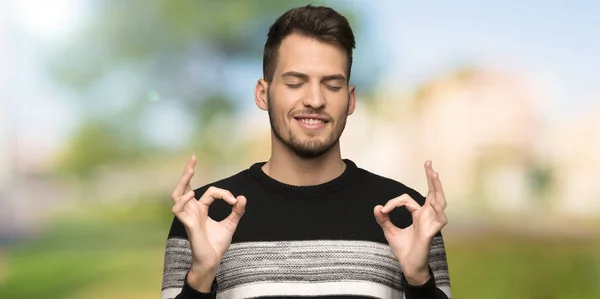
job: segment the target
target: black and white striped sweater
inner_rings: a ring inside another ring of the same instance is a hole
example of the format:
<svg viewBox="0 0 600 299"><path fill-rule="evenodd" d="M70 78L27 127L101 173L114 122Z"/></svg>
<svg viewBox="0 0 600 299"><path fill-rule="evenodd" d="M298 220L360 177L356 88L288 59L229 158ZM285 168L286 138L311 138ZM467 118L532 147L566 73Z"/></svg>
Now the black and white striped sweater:
<svg viewBox="0 0 600 299"><path fill-rule="evenodd" d="M162 298L396 298L451 298L450 285L445 249L441 233L434 238L430 252L430 270L432 277L424 286L412 286L407 283L396 259L392 253L382 232L373 215L373 208L378 204L384 204L390 199L406 193L422 205L425 199L418 192L396 181L376 175L360 168L350 160L344 160L347 166L343 174L330 182L314 186L292 186L281 183L267 176L261 169L264 162L254 164L249 168L233 176L195 190L196 198L200 197L210 185L230 190L235 196L244 195L247 199L246 210L233 237L231 246L223 257L218 269L212 293L199 293L184 282L191 265L191 252L185 229L179 220L174 218L168 237L166 246L162 287ZM391 221L401 228L412 224L410 213L403 207L390 212ZM231 207L223 201L214 201L209 212L211 217L216 220L224 219L231 212Z"/></svg>

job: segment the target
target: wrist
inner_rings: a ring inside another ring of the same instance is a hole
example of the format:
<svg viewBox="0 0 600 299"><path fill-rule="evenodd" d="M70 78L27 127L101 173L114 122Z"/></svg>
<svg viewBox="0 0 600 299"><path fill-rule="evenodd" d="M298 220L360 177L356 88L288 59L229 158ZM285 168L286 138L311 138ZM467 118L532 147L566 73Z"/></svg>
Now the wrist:
<svg viewBox="0 0 600 299"><path fill-rule="evenodd" d="M209 269L204 267L192 266L187 276L187 283L193 288L200 292L206 293L210 293L212 290L212 284L215 278L215 273Z"/></svg>
<svg viewBox="0 0 600 299"><path fill-rule="evenodd" d="M423 285L431 278L428 264L424 267L414 268L408 268L403 270L404 275L408 283L413 286L419 286Z"/></svg>
<svg viewBox="0 0 600 299"><path fill-rule="evenodd" d="M429 252L431 245L431 240L417 240L414 244L410 255L403 258L403 263L401 263L401 268L408 283L414 286L417 286L425 284L431 276L430 274L428 260L429 262Z"/></svg>

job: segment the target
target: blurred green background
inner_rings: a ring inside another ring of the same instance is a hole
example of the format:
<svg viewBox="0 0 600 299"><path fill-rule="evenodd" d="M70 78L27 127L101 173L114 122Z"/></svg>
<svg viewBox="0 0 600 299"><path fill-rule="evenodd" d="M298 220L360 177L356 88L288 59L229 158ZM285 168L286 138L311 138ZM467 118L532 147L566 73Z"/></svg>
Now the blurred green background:
<svg viewBox="0 0 600 299"><path fill-rule="evenodd" d="M164 248L172 217L169 195L191 153L199 157L196 187L233 174L270 155L268 116L254 106L253 87L262 74L262 50L269 25L286 10L309 1L192 1L142 0L121 1L30 0L1 2L0 55L3 100L0 105L0 298L159 298ZM424 3L401 1L312 1L330 5L349 17L358 39L352 81L358 88L358 109L351 117L342 140L343 155L356 161L361 167L398 180L423 192L426 187L421 163L431 158L442 178L449 201L449 225L444 229L454 298L600 298L600 105L600 62L595 55L600 52L600 30L600 5L591 1L574 4L549 2L542 6L533 1L463 1Z"/></svg>

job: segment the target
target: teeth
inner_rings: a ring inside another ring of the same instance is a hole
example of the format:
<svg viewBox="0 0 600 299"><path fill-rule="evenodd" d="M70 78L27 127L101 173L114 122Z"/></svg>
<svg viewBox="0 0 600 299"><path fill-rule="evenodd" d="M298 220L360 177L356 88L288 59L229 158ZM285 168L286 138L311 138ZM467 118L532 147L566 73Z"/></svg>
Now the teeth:
<svg viewBox="0 0 600 299"><path fill-rule="evenodd" d="M324 121L319 119L300 119L301 122L305 124L312 125L316 124L320 124L324 123Z"/></svg>

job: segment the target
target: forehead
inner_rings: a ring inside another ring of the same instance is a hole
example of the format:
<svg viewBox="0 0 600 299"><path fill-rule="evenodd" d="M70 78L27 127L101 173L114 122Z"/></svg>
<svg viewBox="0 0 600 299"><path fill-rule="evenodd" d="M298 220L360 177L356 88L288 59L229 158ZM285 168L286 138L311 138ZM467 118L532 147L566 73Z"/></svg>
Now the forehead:
<svg viewBox="0 0 600 299"><path fill-rule="evenodd" d="M347 66L347 54L339 47L319 41L313 38L307 37L297 34L293 34L286 37L282 42L278 51L277 66L275 72L276 77L280 74L290 71L294 71L306 74L310 76L325 76L335 74L345 74Z"/></svg>

